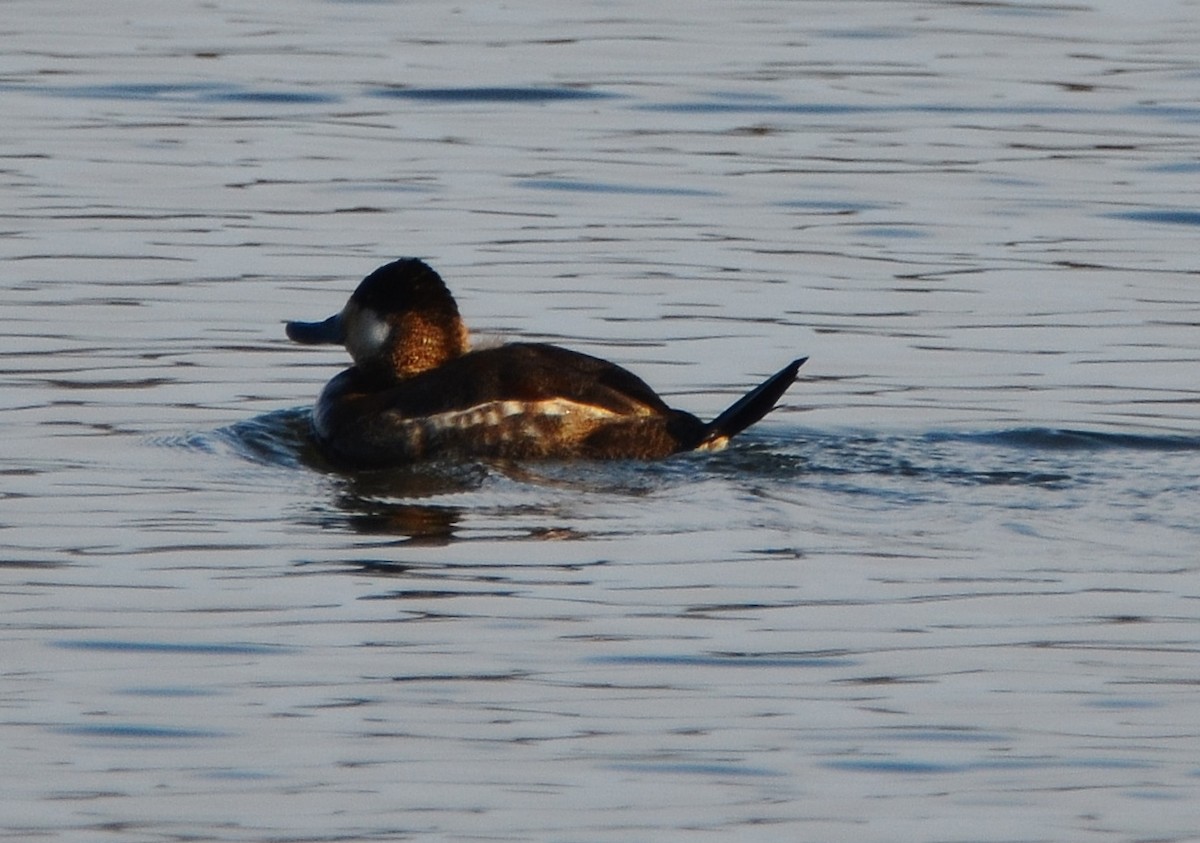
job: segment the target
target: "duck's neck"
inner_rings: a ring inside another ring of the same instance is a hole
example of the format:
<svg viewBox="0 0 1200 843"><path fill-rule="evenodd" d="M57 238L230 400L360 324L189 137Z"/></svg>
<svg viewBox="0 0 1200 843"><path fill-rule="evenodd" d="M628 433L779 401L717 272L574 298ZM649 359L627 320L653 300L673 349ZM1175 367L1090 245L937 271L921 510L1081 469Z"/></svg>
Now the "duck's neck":
<svg viewBox="0 0 1200 843"><path fill-rule="evenodd" d="M466 353L469 346L468 332L461 320L455 320L452 325L446 325L444 320L431 319L418 312L403 314L396 329L403 340L395 345L391 360L394 377L401 380L441 366L450 360Z"/></svg>

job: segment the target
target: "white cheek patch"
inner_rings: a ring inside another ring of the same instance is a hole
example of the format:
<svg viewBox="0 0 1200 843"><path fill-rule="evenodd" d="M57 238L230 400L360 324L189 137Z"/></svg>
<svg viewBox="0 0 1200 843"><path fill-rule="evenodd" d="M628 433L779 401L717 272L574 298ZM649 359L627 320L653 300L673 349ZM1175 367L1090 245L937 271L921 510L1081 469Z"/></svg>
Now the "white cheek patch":
<svg viewBox="0 0 1200 843"><path fill-rule="evenodd" d="M346 347L357 363L377 356L382 352L387 344L391 329L388 323L369 310L356 308L352 312L348 309L343 316L347 324Z"/></svg>

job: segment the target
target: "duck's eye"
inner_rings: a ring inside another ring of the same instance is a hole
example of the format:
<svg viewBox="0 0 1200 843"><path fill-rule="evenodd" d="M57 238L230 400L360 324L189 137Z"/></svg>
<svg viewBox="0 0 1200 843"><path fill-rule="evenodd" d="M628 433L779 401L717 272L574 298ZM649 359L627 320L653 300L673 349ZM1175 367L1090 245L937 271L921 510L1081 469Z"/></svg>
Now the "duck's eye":
<svg viewBox="0 0 1200 843"><path fill-rule="evenodd" d="M349 306L343 315L346 321L346 346L355 361L362 361L375 357L385 348L390 332L390 325L371 310Z"/></svg>

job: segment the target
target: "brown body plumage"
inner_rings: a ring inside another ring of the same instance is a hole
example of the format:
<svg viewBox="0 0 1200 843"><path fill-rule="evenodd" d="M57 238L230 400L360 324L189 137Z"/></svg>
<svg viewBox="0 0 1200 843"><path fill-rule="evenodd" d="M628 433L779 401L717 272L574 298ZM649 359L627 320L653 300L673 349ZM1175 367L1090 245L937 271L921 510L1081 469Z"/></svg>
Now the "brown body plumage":
<svg viewBox="0 0 1200 843"><path fill-rule="evenodd" d="M356 364L335 377L323 390L313 414L316 437L333 457L353 465L379 467L432 458L512 458L656 459L683 451L716 448L767 413L791 383L804 359L794 361L709 423L667 405L642 379L607 361L551 345L516 343L469 352L466 330L453 299L438 275L420 260L404 259L388 264L366 278L340 313L320 323L288 323L288 336L302 343L339 342L348 348Z"/></svg>

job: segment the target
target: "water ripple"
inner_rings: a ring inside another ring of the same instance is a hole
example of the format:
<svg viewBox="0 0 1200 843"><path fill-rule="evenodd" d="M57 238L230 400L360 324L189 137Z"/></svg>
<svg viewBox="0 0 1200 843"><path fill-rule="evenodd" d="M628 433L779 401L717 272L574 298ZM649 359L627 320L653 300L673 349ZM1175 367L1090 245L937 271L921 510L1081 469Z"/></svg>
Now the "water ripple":
<svg viewBox="0 0 1200 843"><path fill-rule="evenodd" d="M168 642L115 640L85 640L65 640L56 642L56 646L66 649L83 650L96 652L168 654L227 655L262 655L281 654L291 652L291 648L273 645L250 644L248 643Z"/></svg>
<svg viewBox="0 0 1200 843"><path fill-rule="evenodd" d="M61 97L96 100L153 101L178 103L233 102L260 104L326 104L340 101L341 96L313 91L250 89L233 83L112 83L74 86L8 86L13 89Z"/></svg>
<svg viewBox="0 0 1200 843"><path fill-rule="evenodd" d="M713 454L686 454L653 464L636 462L422 463L388 470L346 471L325 461L310 434L307 410L298 408L261 415L212 432L159 441L211 454L226 450L249 462L291 469L312 469L341 479L336 511L339 519L348 513L356 530L389 532L401 524L416 535L428 534L427 508L413 508L402 501L479 489L491 477L548 489L639 496L716 477L823 485L886 499L894 493L910 496L941 487L947 494L955 487L1022 487L1057 491L1086 485L1109 475L1132 480L1138 454L1187 457L1200 451L1200 436L1032 427L974 431L917 431L889 434L767 426L744 435L724 451ZM438 535L447 540L461 514L447 516L448 509L436 507ZM1159 475L1165 489L1186 487L1186 478L1169 472ZM898 481L897 487L877 481Z"/></svg>
<svg viewBox="0 0 1200 843"><path fill-rule="evenodd" d="M1155 224L1196 226L1200 224L1200 211L1184 210L1167 210L1153 210L1118 212L1107 215L1111 218Z"/></svg>
<svg viewBox="0 0 1200 843"><path fill-rule="evenodd" d="M540 86L466 86L462 87L382 87L371 89L369 93L378 97L452 104L493 103L543 103L561 101L602 99L616 96L608 92L587 88Z"/></svg>
<svg viewBox="0 0 1200 843"><path fill-rule="evenodd" d="M516 182L517 186L530 189L572 192L642 195L684 196L717 196L717 192L693 188L609 183L562 179L521 179Z"/></svg>

